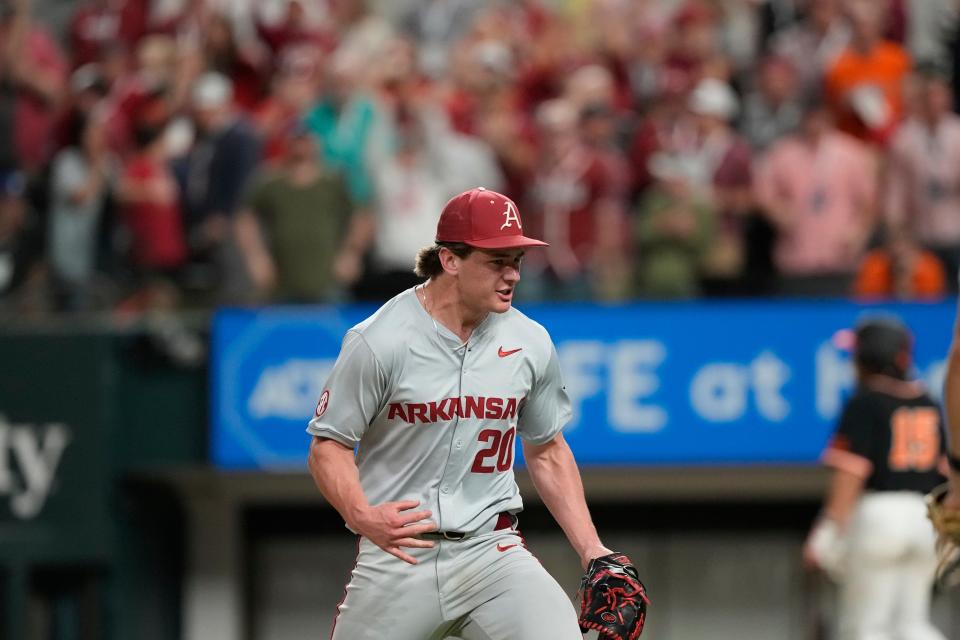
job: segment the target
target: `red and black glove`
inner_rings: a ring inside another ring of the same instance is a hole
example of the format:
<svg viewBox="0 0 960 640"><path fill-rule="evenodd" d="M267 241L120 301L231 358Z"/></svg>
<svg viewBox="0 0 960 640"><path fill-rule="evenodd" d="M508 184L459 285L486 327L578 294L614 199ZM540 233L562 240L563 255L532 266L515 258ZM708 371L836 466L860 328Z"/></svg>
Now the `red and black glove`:
<svg viewBox="0 0 960 640"><path fill-rule="evenodd" d="M591 560L581 581L579 592L580 604L579 624L581 631L585 633L590 630L598 630L599 638L607 640L635 640L641 635L649 603L644 585L639 579L637 570L625 554L616 552Z"/></svg>

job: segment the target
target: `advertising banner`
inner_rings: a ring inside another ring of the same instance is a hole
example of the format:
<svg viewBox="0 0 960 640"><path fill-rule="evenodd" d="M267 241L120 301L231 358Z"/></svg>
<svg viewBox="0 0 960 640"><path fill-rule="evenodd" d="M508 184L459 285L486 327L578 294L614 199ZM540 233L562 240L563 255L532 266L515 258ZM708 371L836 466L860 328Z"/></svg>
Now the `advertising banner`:
<svg viewBox="0 0 960 640"><path fill-rule="evenodd" d="M643 303L618 306L582 305L524 305L521 310L551 331L575 414L564 433L581 465L815 463L855 382L847 353L835 343L834 336L871 312L893 314L907 323L915 334L916 373L938 397L955 309L953 303L866 306L845 302L758 301L750 302ZM304 432L346 331L375 310L367 306L222 310L215 319L212 371L212 459L223 468L303 468L310 438Z"/></svg>

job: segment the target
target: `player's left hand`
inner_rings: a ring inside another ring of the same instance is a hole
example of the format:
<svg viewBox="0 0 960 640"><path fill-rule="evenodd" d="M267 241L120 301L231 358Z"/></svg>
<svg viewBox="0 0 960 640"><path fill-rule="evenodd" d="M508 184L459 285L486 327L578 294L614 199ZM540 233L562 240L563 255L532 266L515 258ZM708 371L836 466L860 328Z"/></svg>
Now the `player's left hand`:
<svg viewBox="0 0 960 640"><path fill-rule="evenodd" d="M645 588L639 578L637 569L625 554L614 552L591 560L579 587L580 607L578 621L581 631L585 633L590 630L597 630L600 638L611 640L636 640L642 632L649 603Z"/></svg>

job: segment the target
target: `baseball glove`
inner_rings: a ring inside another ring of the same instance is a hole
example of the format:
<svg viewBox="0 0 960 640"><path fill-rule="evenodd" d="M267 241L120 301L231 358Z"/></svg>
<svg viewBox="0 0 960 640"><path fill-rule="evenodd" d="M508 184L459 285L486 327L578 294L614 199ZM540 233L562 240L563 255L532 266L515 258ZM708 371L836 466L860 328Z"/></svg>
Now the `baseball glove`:
<svg viewBox="0 0 960 640"><path fill-rule="evenodd" d="M579 623L582 632L596 630L600 638L606 640L636 640L642 632L649 603L644 586L639 579L637 570L625 554L615 552L610 554L591 560L581 581L579 591L580 604Z"/></svg>
<svg viewBox="0 0 960 640"><path fill-rule="evenodd" d="M938 565L936 573L936 582L941 588L945 588L960 585L960 509L948 509L943 506L943 501L949 489L949 484L944 483L932 491L926 497L929 518L932 522L937 535L936 550L937 548Z"/></svg>

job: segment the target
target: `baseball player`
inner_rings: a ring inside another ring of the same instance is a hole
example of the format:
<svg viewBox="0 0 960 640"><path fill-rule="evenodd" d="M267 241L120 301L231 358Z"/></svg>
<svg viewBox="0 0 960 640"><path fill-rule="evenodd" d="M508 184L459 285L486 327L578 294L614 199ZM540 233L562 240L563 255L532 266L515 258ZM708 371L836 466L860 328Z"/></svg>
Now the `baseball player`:
<svg viewBox="0 0 960 640"><path fill-rule="evenodd" d="M523 504L512 472L516 439L522 440L525 459L536 489L586 567L591 560L612 553L600 541L587 508L578 469L561 432L571 413L555 350L545 329L511 307L525 249L546 244L525 236L516 204L501 194L478 187L452 198L441 212L434 245L419 251L415 272L427 281L394 297L369 318L348 331L307 431L313 436L308 465L320 491L359 537L358 557L331 633L335 640L418 640L454 637L470 640L572 640L580 638L577 613L562 589L526 548L516 523Z"/></svg>
<svg viewBox="0 0 960 640"><path fill-rule="evenodd" d="M835 471L820 519L815 523L804 547L804 560L808 567L825 569L840 585L839 628L841 640L946 640L929 622L930 599L936 562L934 529L926 516L924 495L942 481L943 432L939 407L918 382L907 380L912 358L912 338L901 322L880 316L860 323L853 336L853 355L859 388L846 404L835 433L822 458Z"/></svg>

